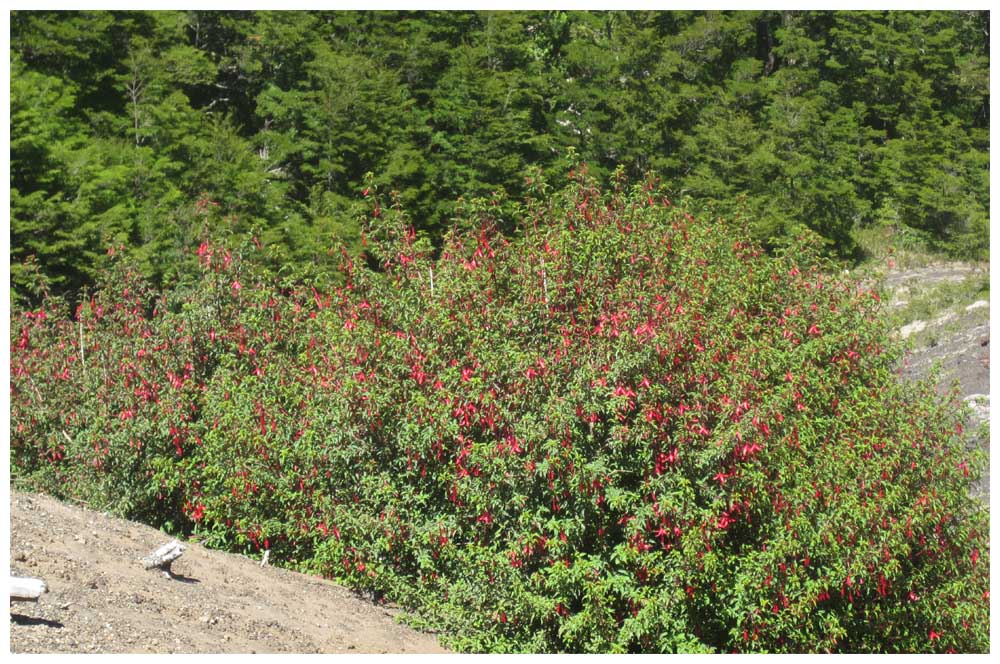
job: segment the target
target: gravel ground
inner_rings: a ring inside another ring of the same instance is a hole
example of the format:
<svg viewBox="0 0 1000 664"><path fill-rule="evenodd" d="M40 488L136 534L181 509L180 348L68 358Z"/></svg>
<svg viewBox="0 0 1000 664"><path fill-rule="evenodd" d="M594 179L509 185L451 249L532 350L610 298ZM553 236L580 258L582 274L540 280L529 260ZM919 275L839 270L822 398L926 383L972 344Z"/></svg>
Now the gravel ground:
<svg viewBox="0 0 1000 664"><path fill-rule="evenodd" d="M269 566L261 567L258 561L185 542L186 552L172 565L173 579L156 570L145 570L140 560L170 539L155 529L60 502L48 496L11 491L11 573L16 575L44 578L50 590L36 603L13 603L10 609L10 652L21 653L445 653L433 635L416 632L394 621L395 610L363 600L333 582Z"/></svg>

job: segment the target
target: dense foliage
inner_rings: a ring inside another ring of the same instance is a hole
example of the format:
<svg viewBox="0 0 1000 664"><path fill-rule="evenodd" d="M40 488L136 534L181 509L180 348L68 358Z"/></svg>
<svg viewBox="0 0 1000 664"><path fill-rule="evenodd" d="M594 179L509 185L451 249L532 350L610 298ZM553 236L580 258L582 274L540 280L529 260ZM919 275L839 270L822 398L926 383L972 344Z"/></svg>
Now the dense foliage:
<svg viewBox="0 0 1000 664"><path fill-rule="evenodd" d="M903 383L896 374L899 356L880 315L878 293L827 267L808 233L772 257L749 240L744 226L689 214L652 181L627 191L619 175L609 192L575 172L568 187L550 195L539 181L516 218L502 216L511 205L489 199L466 202L437 255L400 207L369 189L365 242L373 270L342 252L346 284L326 292L248 261L257 244L199 246L197 278L162 292L151 288L129 260L116 256L113 270L67 321L56 298L11 314L11 467L19 480L243 552L271 551L271 562L322 573L407 605L418 623L439 628L454 647L476 651L986 652L989 647L989 512L967 493L984 460L965 448L961 409L925 384Z"/></svg>
<svg viewBox="0 0 1000 664"><path fill-rule="evenodd" d="M197 273L190 251L206 239L256 229L274 266L293 261L336 267L327 252L332 236L360 248L354 208L366 172L376 173L380 184L397 190L415 225L439 247L459 196L524 195L527 166L561 174L582 159L603 179L621 165L632 178L654 170L670 184L672 197L712 201L723 216L743 215L760 241L794 235L799 222L818 232L842 256L852 255L854 228L884 226L967 258L984 258L988 242L989 12L541 12L420 12L16 11L11 14L11 254L16 293L26 296L36 267L63 293L91 283L107 245L130 245L142 273L160 284Z"/></svg>

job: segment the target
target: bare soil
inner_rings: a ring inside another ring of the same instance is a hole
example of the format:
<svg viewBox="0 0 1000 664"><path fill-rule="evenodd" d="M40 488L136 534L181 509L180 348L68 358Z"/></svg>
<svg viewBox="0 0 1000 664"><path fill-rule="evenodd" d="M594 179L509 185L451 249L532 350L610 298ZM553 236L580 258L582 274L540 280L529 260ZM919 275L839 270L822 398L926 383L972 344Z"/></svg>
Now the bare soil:
<svg viewBox="0 0 1000 664"><path fill-rule="evenodd" d="M10 652L21 653L445 653L434 635L417 632L394 621L399 611L364 600L330 581L268 566L245 557L211 550L187 541L184 555L172 564L173 579L156 569L146 571L140 559L171 539L156 529L57 501L49 496L11 491L11 573L43 578L50 589L37 603L19 602L10 606Z"/></svg>

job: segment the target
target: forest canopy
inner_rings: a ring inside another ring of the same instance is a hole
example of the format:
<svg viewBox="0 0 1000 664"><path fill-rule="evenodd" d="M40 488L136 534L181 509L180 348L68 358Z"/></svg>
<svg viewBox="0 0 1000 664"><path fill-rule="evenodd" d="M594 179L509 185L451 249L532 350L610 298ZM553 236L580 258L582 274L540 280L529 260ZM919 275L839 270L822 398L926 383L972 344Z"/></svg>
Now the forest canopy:
<svg viewBox="0 0 1000 664"><path fill-rule="evenodd" d="M16 11L11 13L11 261L13 296L31 299L39 277L52 292L74 293L90 285L110 246L127 246L153 282L166 285L197 273L196 249L202 242L230 235L251 235L265 247L271 265L310 265L319 277L336 275L339 244L359 253L366 188L393 191L418 233L438 247L452 220L479 197L508 208L538 186L562 188L568 171L581 162L604 181L619 167L632 179L655 173L676 200L695 199L712 213L747 220L758 240L773 248L805 226L826 240L829 255L858 259L855 230L878 227L962 258L986 258L989 221L989 12L611 11L348 12L344 11Z"/></svg>

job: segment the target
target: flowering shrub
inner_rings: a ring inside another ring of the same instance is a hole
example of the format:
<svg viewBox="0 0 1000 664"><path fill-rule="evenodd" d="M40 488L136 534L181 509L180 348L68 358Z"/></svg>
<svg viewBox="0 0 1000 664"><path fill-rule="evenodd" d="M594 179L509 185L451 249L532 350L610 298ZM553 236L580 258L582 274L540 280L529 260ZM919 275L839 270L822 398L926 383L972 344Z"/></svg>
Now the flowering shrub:
<svg viewBox="0 0 1000 664"><path fill-rule="evenodd" d="M564 192L525 204L517 238L501 236L497 202L473 201L438 253L412 233L404 211L367 191L373 210L365 234L369 268L344 256L345 285L329 293L316 292L303 278L279 280L240 258L254 247L201 246L202 280L153 294L121 263L69 321L58 314L58 302L11 314L11 460L14 473L60 495L70 495L240 551L272 550L272 560L388 596L412 609L415 623L437 627L459 649L478 651L984 652L988 650L989 513L967 493L984 460L965 448L957 400L940 401L928 385L901 383L894 368L899 357L880 318L878 294L828 270L807 238L777 256L764 255L734 224L697 218L665 199L653 182L603 193L576 172Z"/></svg>

